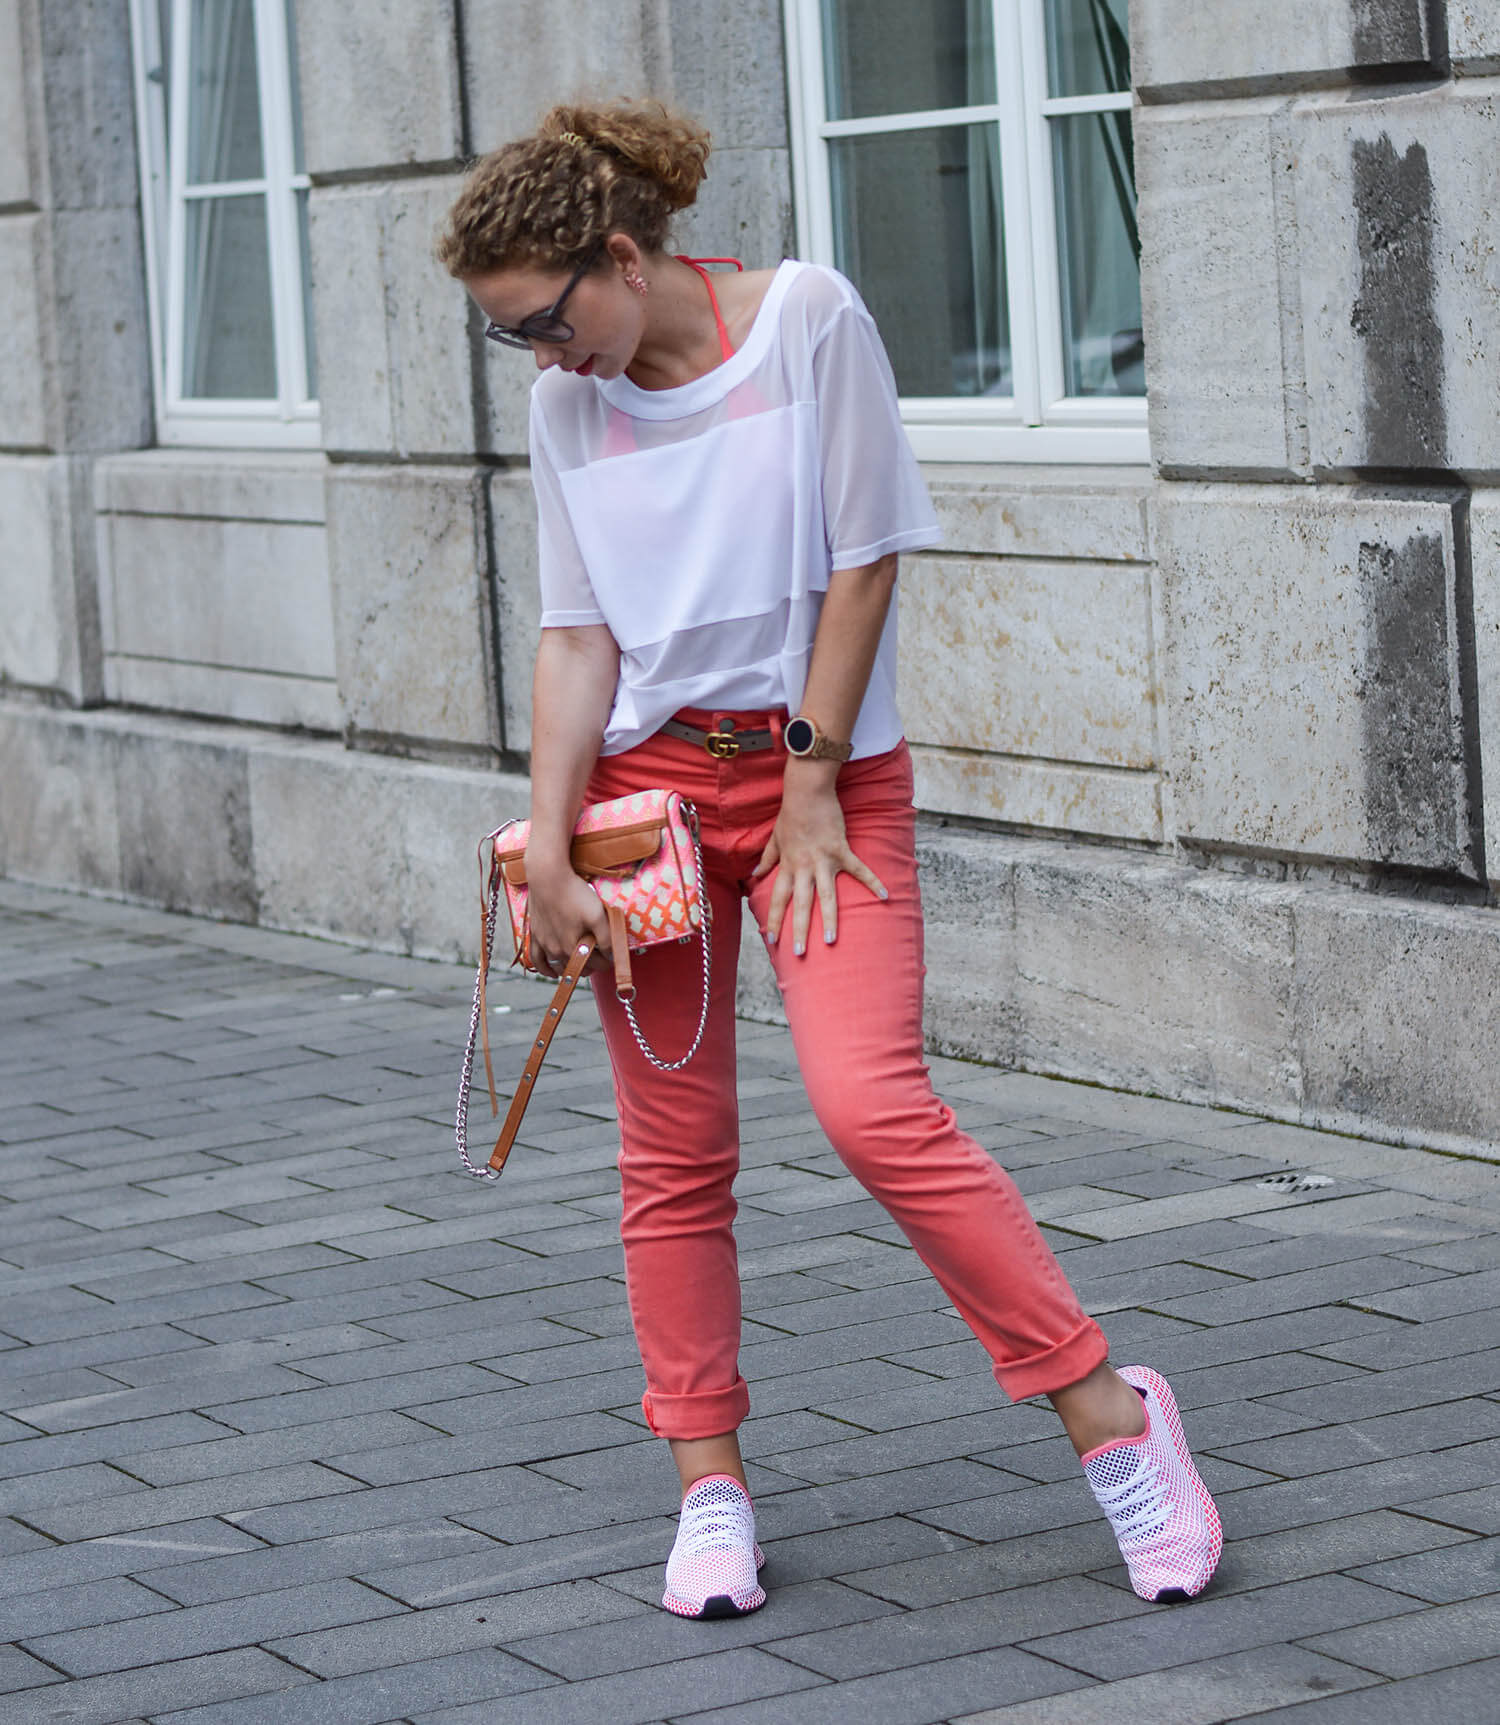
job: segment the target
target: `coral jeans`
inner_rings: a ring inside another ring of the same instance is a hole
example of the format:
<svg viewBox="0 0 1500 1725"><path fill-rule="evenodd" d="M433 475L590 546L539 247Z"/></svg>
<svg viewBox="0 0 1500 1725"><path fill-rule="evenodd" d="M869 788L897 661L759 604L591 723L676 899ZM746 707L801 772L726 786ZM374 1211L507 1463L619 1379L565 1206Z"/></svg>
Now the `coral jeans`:
<svg viewBox="0 0 1500 1725"><path fill-rule="evenodd" d="M1079 1381L1106 1358L1106 1339L1082 1309L1013 1182L934 1094L922 1051L923 927L917 876L911 759L905 743L886 754L850 761L840 769L836 786L851 847L889 890L884 902L847 874L839 875L837 939L825 944L816 905L805 957L793 954L790 911L771 955L806 1090L821 1128L850 1172L887 1209L991 1357L997 1383L1014 1399L1054 1391ZM697 806L712 924L712 997L702 1046L683 1070L660 1072L640 1052L607 972L593 979L615 1081L621 1134L622 1230L630 1307L648 1386L642 1405L652 1431L669 1438L701 1438L734 1431L749 1410L749 1392L738 1368L741 1316L732 1188L739 1164L734 1004L743 900L764 933L775 873L751 878L778 816L786 755L779 745L780 714L686 712L677 717L707 730L728 716L741 731L775 725L778 747L720 762L696 744L658 734L625 753L599 758L586 795L594 801L660 785L677 789ZM702 953L696 943L659 945L634 955L637 1021L662 1059L675 1060L690 1044L702 1004Z"/></svg>

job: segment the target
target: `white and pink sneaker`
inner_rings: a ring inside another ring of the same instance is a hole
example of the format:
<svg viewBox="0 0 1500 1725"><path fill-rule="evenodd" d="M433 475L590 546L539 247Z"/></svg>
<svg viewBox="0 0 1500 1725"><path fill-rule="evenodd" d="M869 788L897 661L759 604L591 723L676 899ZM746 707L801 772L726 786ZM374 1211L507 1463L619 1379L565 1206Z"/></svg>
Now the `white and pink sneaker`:
<svg viewBox="0 0 1500 1725"><path fill-rule="evenodd" d="M1095 1497L1111 1523L1136 1595L1154 1602L1181 1601L1201 1593L1215 1573L1223 1544L1218 1511L1191 1458L1172 1391L1159 1373L1141 1366L1124 1366L1118 1374L1141 1395L1146 1415L1146 1431L1138 1437L1117 1440L1092 1450L1081 1461Z"/></svg>
<svg viewBox="0 0 1500 1725"><path fill-rule="evenodd" d="M764 1605L767 1597L756 1576L765 1559L755 1540L754 1510L747 1490L732 1476L717 1473L694 1482L683 1499L675 1544L666 1566L666 1586L662 1602L665 1609L682 1617L707 1620L751 1613Z"/></svg>

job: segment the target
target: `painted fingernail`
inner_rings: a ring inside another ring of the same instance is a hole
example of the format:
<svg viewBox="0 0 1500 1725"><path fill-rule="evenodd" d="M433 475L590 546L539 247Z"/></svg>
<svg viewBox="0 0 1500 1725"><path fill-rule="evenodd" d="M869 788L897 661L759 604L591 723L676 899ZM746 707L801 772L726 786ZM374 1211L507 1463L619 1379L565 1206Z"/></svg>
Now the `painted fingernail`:
<svg viewBox="0 0 1500 1725"><path fill-rule="evenodd" d="M824 938L826 944L830 945L834 943L835 939L835 934L831 931L825 931Z"/></svg>
<svg viewBox="0 0 1500 1725"><path fill-rule="evenodd" d="M890 896L888 890L882 887L879 891L878 897L883 901L888 900Z"/></svg>
<svg viewBox="0 0 1500 1725"><path fill-rule="evenodd" d="M804 956L805 949L803 943L799 942L794 945L794 954L798 957Z"/></svg>

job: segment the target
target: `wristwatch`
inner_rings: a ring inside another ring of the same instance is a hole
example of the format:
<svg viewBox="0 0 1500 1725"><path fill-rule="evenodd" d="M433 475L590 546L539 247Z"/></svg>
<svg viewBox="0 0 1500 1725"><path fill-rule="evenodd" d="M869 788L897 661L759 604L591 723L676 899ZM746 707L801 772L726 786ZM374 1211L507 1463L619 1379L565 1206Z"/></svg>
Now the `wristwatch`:
<svg viewBox="0 0 1500 1725"><path fill-rule="evenodd" d="M852 755L852 743L838 742L826 737L811 718L800 714L786 721L782 734L788 753L802 759L828 759L847 762Z"/></svg>

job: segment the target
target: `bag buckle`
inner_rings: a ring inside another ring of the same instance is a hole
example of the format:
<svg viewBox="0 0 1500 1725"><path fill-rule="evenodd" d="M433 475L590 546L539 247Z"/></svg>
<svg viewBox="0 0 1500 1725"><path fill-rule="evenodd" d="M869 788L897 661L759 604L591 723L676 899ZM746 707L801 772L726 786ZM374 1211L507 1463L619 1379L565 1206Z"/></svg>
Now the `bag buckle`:
<svg viewBox="0 0 1500 1725"><path fill-rule="evenodd" d="M733 733L733 721L724 721L721 728L705 733L704 746L709 755L718 760L727 760L735 758L741 751L741 745Z"/></svg>

